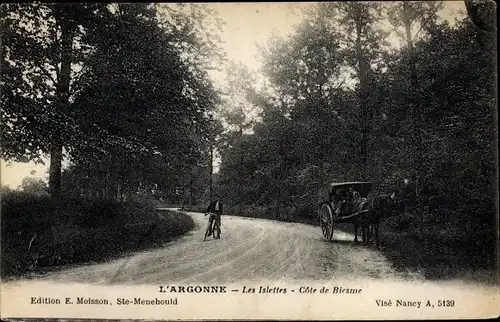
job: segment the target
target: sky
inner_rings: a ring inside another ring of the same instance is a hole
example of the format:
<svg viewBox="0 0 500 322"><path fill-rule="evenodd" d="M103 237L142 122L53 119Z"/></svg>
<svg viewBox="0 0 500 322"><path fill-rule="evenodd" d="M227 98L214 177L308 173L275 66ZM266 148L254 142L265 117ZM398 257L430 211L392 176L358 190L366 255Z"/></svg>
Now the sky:
<svg viewBox="0 0 500 322"><path fill-rule="evenodd" d="M260 66L260 62L258 52L257 45L265 45L273 33L283 36L293 33L293 29L296 24L300 22L302 18L300 14L301 10L305 9L314 5L314 2L306 2L302 3L298 2L252 3L214 3L206 4L209 8L213 9L227 22L220 39L224 41L223 47L229 59L242 62L251 70L258 73ZM444 7L439 14L443 18L452 22L460 10L465 11L464 1L444 1Z"/></svg>
<svg viewBox="0 0 500 322"><path fill-rule="evenodd" d="M299 13L300 9L311 5L308 3L281 3L217 3L207 4L208 7L214 9L226 23L221 38L224 42L223 46L229 59L246 64L252 71L258 71L260 66L259 62L257 45L265 45L273 32L285 36L293 31L293 26L301 20Z"/></svg>
<svg viewBox="0 0 500 322"><path fill-rule="evenodd" d="M248 2L244 3L205 3L206 6L214 10L225 23L220 37L223 42L222 46L226 53L228 59L242 63L247 66L249 70L258 73L261 65L258 56L258 45L263 46L274 33L278 35L285 36L293 32L294 25L301 21L300 11L314 3L261 2L257 3ZM11 163L1 160L0 171L1 184L15 189L20 185L24 177L30 176L47 180L48 161L45 165L37 165L30 163ZM460 10L465 11L464 1L445 1L445 8L440 12L440 16L452 22ZM222 84L223 75L213 72L212 77L216 84Z"/></svg>

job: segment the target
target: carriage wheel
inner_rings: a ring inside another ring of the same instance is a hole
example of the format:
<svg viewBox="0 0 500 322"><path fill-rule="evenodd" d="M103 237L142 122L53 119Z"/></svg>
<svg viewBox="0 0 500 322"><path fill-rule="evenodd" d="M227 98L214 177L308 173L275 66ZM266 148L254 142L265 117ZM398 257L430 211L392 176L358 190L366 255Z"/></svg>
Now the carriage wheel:
<svg viewBox="0 0 500 322"><path fill-rule="evenodd" d="M331 239L332 241L333 233L333 213L331 208L329 204L324 204L320 209L320 224L324 237L330 241Z"/></svg>

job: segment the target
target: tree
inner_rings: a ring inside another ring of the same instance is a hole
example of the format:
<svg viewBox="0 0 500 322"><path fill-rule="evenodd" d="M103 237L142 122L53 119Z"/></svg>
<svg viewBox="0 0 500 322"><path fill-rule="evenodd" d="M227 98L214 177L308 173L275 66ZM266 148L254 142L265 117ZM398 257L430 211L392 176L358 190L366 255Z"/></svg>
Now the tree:
<svg viewBox="0 0 500 322"><path fill-rule="evenodd" d="M238 138L233 132L221 150L220 184L239 206L259 207L263 216L288 220L290 215L295 219L315 211L315 192L324 181L343 181L361 177L357 160L365 155L370 163L367 171L369 178L379 181L380 192L398 189L404 193L403 199L409 202L408 211L422 213L417 227L424 229L426 222L433 221L457 227L478 227L482 230L494 227L495 135L494 117L495 111L494 35L476 28L469 21L458 21L454 26L433 17L438 7L436 3L394 4L393 19L407 45L385 51L379 17L382 7L355 3L352 7L341 4L320 4L317 11L311 11L288 39L273 38L263 50L263 72L267 79L266 89L257 92L252 101L261 111L260 118L253 126L253 131ZM243 167L238 166L238 153L231 145L239 139L245 144ZM415 204L415 168L420 175L418 184L419 202ZM350 86L348 77L343 79L345 69L353 71L355 86ZM237 180L243 183L241 193L235 194ZM368 151L357 147L366 142ZM413 186L413 193L407 194L409 186ZM364 86L357 83L364 77ZM415 143L419 135L422 144ZM423 205L421 210L412 206ZM442 209L433 209L437 205Z"/></svg>
<svg viewBox="0 0 500 322"><path fill-rule="evenodd" d="M229 62L226 68L227 72L226 86L223 91L224 93L219 109L219 113L222 119L226 124L228 131L223 134L225 139L225 150L231 149L236 152L237 157L231 167L237 172L244 171L245 166L244 153L245 148L244 135L252 129L254 123L258 113L257 108L252 102L252 96L255 92L254 84L255 78L244 65L233 62ZM242 180L237 180L236 192L241 192L243 183Z"/></svg>
<svg viewBox="0 0 500 322"><path fill-rule="evenodd" d="M414 138L411 142L415 150L413 154L414 168L415 173L412 176L415 182L415 193L418 213L422 213L422 204L420 197L422 170L422 137L420 130L423 125L420 117L421 113L418 102L415 95L415 91L418 90L417 64L414 48L414 41L421 31L428 25L435 24L438 17L437 13L443 6L443 2L425 1L409 2L394 3L390 5L387 10L387 16L394 28L397 34L405 40L409 67L408 84L408 92L409 118L412 125L412 133ZM404 33L400 33L400 28L404 28ZM419 28L414 32L412 31L416 28Z"/></svg>
<svg viewBox="0 0 500 322"><path fill-rule="evenodd" d="M74 78L71 72L73 64L81 62L83 53L81 40L89 30L94 19L107 9L101 4L71 4L57 5L33 3L31 4L10 4L2 7L2 86L9 83L2 92L2 117L6 130L2 132L3 156L11 159L26 160L37 159L40 152L50 154L51 159L49 185L52 197L58 200L60 192L60 181L63 146L71 144L76 135L75 122L69 117L70 103ZM73 50L80 46L80 50Z"/></svg>
<svg viewBox="0 0 500 322"><path fill-rule="evenodd" d="M73 116L85 130L88 138L97 143L89 146L76 146L71 151L72 160L77 166L97 169L91 176L102 182L100 189L107 191L100 196L112 197L125 190L129 194L151 186L170 193L186 183L199 166L199 161L207 155L213 134L213 126L210 115L219 98L203 68L190 59L191 53L178 43L190 42L190 29L184 34L159 25L155 7L140 4L134 5L119 4L114 6L113 13L105 24L88 39L95 51L88 57L85 71L81 75L83 85L73 104ZM111 32L116 36L111 40L106 36Z"/></svg>
<svg viewBox="0 0 500 322"><path fill-rule="evenodd" d="M2 84L7 84L7 91L2 93L2 117L9 130L2 132L2 152L10 159L21 158L36 159L40 152L51 154L51 167L49 184L53 198L58 198L60 187L60 163L64 147L75 166L97 170L86 175L102 183L102 196L110 195L118 180L128 184L133 191L149 173L141 167L141 163L150 164L152 169L178 168L187 170L205 150L210 133L208 114L219 99L208 77L205 62L213 50L203 50L211 39L193 37L193 31L198 24L182 13L176 14L174 21L160 21L155 6L139 4L96 5L62 5L24 4L9 6L3 12L2 23L9 27L2 40Z"/></svg>
<svg viewBox="0 0 500 322"><path fill-rule="evenodd" d="M385 15L390 23L395 34L399 37L404 40L405 44L409 50L413 50L413 44L418 38L418 36L424 36L425 31L425 27L436 22L439 19L438 12L444 6L442 1L415 1L413 2L396 2L388 4L385 11Z"/></svg>
<svg viewBox="0 0 500 322"><path fill-rule="evenodd" d="M266 90L253 93L249 98L252 106L261 111L260 120L255 122L252 133L241 131L227 135L227 144L221 151L222 158L221 179L227 191L233 195L236 204L255 203L265 205L273 205L275 219L287 215L286 207L294 206L307 198L301 186L301 176L297 176L298 171L306 172L320 164L320 168L340 169L340 165L337 161L348 154L338 152L344 148L341 134L344 129L340 116L344 112L341 70L343 58L336 35L325 31L326 21L311 19L298 25L293 38L286 40L276 38L271 40L268 47L261 49L264 58L263 71L267 79ZM243 119L243 115L250 113L240 112L239 124ZM307 187L307 194L314 188ZM245 147L237 152L238 146ZM246 76L242 79L251 79Z"/></svg>
<svg viewBox="0 0 500 322"><path fill-rule="evenodd" d="M421 170L418 188L419 195L414 208L422 215L420 219L424 220L423 215L432 211L432 204L438 204L448 209L434 214L439 218L450 213L463 223L480 220L486 220L491 213L492 201L492 181L488 179L486 173L494 177L494 155L493 148L495 140L493 120L494 110L494 64L491 58L493 46L492 36L477 29L468 21L460 21L454 28L446 24L429 23L425 28L426 37L414 43L415 63L418 67L412 100L419 103L417 130L412 123L402 130L408 114L407 106L410 98L409 62L408 51L404 50L392 57L386 80L387 96L387 127L395 129L394 134L395 144L391 148L398 157L393 156L394 168L406 169L409 174L415 169L414 156L416 150L414 136L420 135L422 144L418 147L420 164L417 169ZM482 207L484 217L480 215L470 219L469 214L477 211Z"/></svg>
<svg viewBox="0 0 500 322"><path fill-rule="evenodd" d="M19 187L23 192L36 196L44 196L48 194L47 187L46 183L41 179L37 178L29 177L24 177L21 184Z"/></svg>
<svg viewBox="0 0 500 322"><path fill-rule="evenodd" d="M490 32L496 32L496 16L495 12L496 4L494 1L484 1L464 0L468 15L476 27L483 31Z"/></svg>
<svg viewBox="0 0 500 322"><path fill-rule="evenodd" d="M347 53L347 61L350 66L354 68L359 84L358 92L359 98L361 126L362 135L361 140L361 178L368 181L368 156L369 150L368 145L370 138L371 124L374 112L368 100L368 89L373 83L373 76L372 67L382 68L382 50L385 43L385 34L377 24L380 19L382 9L380 3L339 3L337 7L337 13L341 16L339 21L344 27L344 43Z"/></svg>

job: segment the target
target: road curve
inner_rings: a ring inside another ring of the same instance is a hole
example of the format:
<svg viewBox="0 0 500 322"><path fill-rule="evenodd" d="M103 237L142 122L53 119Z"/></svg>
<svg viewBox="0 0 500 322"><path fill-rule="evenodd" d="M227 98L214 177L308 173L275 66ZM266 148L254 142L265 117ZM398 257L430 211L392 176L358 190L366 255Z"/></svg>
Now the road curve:
<svg viewBox="0 0 500 322"><path fill-rule="evenodd" d="M67 283L72 282L98 284L143 284L176 283L182 284L197 283L227 283L266 280L289 282L299 282L303 280L329 281L337 278L348 279L366 278L380 279L405 280L422 279L419 275L409 275L396 272L382 254L371 247L353 244L353 235L335 230L333 241L329 242L322 237L320 228L307 225L249 218L226 216L222 217L222 230L221 239L215 241L212 237L203 242L204 232L208 218L199 213L188 213L196 223L196 228L185 236L160 248L137 253L105 263L79 266L50 273L42 277L42 280Z"/></svg>

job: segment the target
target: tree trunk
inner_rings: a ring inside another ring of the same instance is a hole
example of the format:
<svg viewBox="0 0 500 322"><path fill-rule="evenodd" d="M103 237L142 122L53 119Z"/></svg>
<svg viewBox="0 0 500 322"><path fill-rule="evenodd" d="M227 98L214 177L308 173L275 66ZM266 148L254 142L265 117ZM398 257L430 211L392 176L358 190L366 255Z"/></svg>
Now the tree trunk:
<svg viewBox="0 0 500 322"><path fill-rule="evenodd" d="M212 202L213 198L213 146L210 146L210 152L209 177L209 201Z"/></svg>
<svg viewBox="0 0 500 322"><path fill-rule="evenodd" d="M411 53L413 50L413 39L411 32L411 28L412 24L410 16L410 4L406 2L403 2L403 11L404 17L405 33L406 37L407 45Z"/></svg>
<svg viewBox="0 0 500 322"><path fill-rule="evenodd" d="M120 183L116 183L116 201L120 202L124 201L122 199L122 187Z"/></svg>
<svg viewBox="0 0 500 322"><path fill-rule="evenodd" d="M240 198L241 197L243 182L244 159L243 142L243 126L244 125L240 124L239 129L239 157L239 165L238 186L238 198Z"/></svg>
<svg viewBox="0 0 500 322"><path fill-rule="evenodd" d="M408 49L410 74L409 100L411 105L410 109L413 133L411 134L413 137L413 147L415 152L413 160L415 176L415 185L416 211L419 216L422 215L422 202L420 196L422 176L422 163L423 165L422 150L421 133L420 129L422 125L418 102L415 98L415 94L418 84L413 41L413 36L411 32L412 22L410 15L410 4L404 1L403 5L403 9L406 40Z"/></svg>
<svg viewBox="0 0 500 322"><path fill-rule="evenodd" d="M358 20L355 20L356 28L356 53L358 64L358 76L360 84L359 85L359 95L360 109L362 124L361 160L361 180L367 180L367 173L368 163L367 159L368 151L368 144L369 122L366 99L366 87L368 66L367 65L362 48L362 21Z"/></svg>
<svg viewBox="0 0 500 322"><path fill-rule="evenodd" d="M61 193L61 179L62 157L62 146L58 145L51 149L50 157L49 180L49 192L52 198L57 201L60 199Z"/></svg>
<svg viewBox="0 0 500 322"><path fill-rule="evenodd" d="M61 68L58 77L57 95L58 99L59 107L63 115L66 114L69 108L69 92L71 72L72 38L69 28L70 23L67 18L63 16L59 22L61 29ZM52 147L50 154L49 185L49 191L52 198L56 200L59 200L61 196L61 183L62 161L63 141L59 138L58 142Z"/></svg>
<svg viewBox="0 0 500 322"><path fill-rule="evenodd" d="M194 180L192 174L191 175L189 186L189 198L190 202L189 202L192 207L193 203L193 182Z"/></svg>

